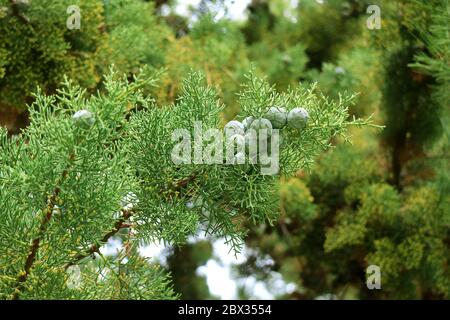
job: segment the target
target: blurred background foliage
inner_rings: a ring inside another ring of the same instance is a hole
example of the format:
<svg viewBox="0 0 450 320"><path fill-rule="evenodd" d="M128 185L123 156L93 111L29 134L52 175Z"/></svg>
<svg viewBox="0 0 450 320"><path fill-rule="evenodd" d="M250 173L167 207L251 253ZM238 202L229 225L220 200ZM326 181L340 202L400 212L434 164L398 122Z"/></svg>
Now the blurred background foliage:
<svg viewBox="0 0 450 320"><path fill-rule="evenodd" d="M251 229L246 241L247 257L234 270L235 277L254 277L269 284L274 271L295 288L275 298L416 299L450 299L450 183L449 179L450 5L448 0L321 0L249 0L245 20L230 19L227 10L234 1L220 0L199 0L182 15L176 9L181 1L105 0L0 0L0 123L14 134L27 125L26 105L32 101L32 93L39 85L47 93L54 93L64 74L93 91L102 90L101 76L113 65L115 69L130 76L144 65L167 69L155 94L160 104L173 103L178 97L182 79L191 69L203 71L208 83L216 87L227 108L223 116L225 121L233 118L239 112L236 95L245 73L251 67L278 88L285 89L299 82L317 83L318 88L333 99L338 99L343 92L358 92L358 98L350 113L358 117L375 114L376 122L385 125L385 130L359 129L352 138L352 145L334 140L335 150L322 155L312 171L299 171L294 179L281 179L279 190L280 219L276 225L247 226ZM172 274L176 291L191 299L214 298L203 276L197 270L215 256L211 242L207 239L168 250L165 266ZM382 273L382 290L367 290L365 269L372 264L380 265ZM74 4L81 8L81 30L66 29L66 7ZM381 29L370 30L366 24L368 18L367 7L374 3L381 8ZM241 298L253 297L243 287L238 291Z"/></svg>

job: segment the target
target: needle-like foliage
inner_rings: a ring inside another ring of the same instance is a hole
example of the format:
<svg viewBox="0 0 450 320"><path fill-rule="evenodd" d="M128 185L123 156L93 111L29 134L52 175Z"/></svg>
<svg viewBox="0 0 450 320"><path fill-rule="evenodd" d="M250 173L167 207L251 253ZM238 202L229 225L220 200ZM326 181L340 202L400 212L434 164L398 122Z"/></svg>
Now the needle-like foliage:
<svg viewBox="0 0 450 320"><path fill-rule="evenodd" d="M196 122L201 121L204 128L221 128L221 113L225 107L200 73L193 72L185 79L181 95L175 104L161 107L147 94L161 73L145 68L132 80L118 78L114 71L105 78L105 92L90 96L83 89L67 80L55 95L47 96L38 91L30 108L30 124L20 135L9 138L2 130L0 149L0 297L17 299L48 298L68 299L114 298L127 299L141 298L150 299L175 297L166 275L139 255L139 245L160 241L180 245L186 242L187 237L201 232L224 237L238 251L245 231L244 222L273 222L277 217L276 185L279 175L262 175L259 164L232 165L222 164L175 164L170 157L175 143L171 138L174 130L183 128L192 133ZM335 103L309 89L300 86L285 93L278 93L263 80L250 73L240 97L243 112L239 117L263 115L272 104L283 103L288 110L302 106L311 112L311 121L305 130L281 129L282 136L280 172L284 176L309 165L320 151L330 146L327 141L337 134L343 134L348 125L369 123L362 120L347 121L347 110L352 97L344 97ZM120 253L112 259L103 255L99 248L118 233L122 233L124 244Z"/></svg>

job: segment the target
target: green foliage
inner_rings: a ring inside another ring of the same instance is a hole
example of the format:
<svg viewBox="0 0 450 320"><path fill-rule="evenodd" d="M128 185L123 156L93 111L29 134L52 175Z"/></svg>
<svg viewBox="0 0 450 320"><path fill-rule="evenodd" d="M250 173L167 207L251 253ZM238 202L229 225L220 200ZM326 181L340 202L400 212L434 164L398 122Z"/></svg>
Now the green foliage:
<svg viewBox="0 0 450 320"><path fill-rule="evenodd" d="M115 0L104 3L98 0L29 1L29 4L18 9L8 0L1 0L0 5L3 13L0 17L0 32L2 36L0 47L0 103L22 109L32 101L31 93L39 86L47 93L53 93L65 75L84 87L95 89L111 64L115 64L118 71L130 75L135 74L145 64L162 66L166 52L165 42L170 35L169 29L163 24L159 23L153 12L153 4L142 1L133 1ZM80 29L69 29L65 24L70 15L66 11L71 4L80 7Z"/></svg>
<svg viewBox="0 0 450 320"><path fill-rule="evenodd" d="M281 270L287 280L295 280L300 286L299 290L303 297L315 297L326 292L338 292L346 286L357 288L356 297L376 297L417 298L423 296L448 297L449 292L448 271L445 266L450 258L445 243L449 228L448 219L448 196L435 185L424 185L419 188L410 188L402 195L390 185L383 181L384 177L373 161L363 153L355 152L351 147L339 146L335 151L326 155L308 177L306 185L296 178L282 185L281 194L285 214L275 232L264 235L253 231L247 243L254 246L253 240L258 242L263 254L268 253L280 263ZM380 266L382 273L382 291L373 293L365 290L365 282L360 279L358 273L348 272L356 267L362 268L372 264ZM320 209L319 214L310 215ZM367 155L375 156L376 151Z"/></svg>
<svg viewBox="0 0 450 320"><path fill-rule="evenodd" d="M311 194L309 189L307 187L301 180L294 178L282 184L280 188L281 208L282 212L286 215L287 218L297 218L301 221L308 221L312 220L316 218L318 213L317 206L313 203L314 199ZM290 221L288 219L288 224Z"/></svg>
<svg viewBox="0 0 450 320"><path fill-rule="evenodd" d="M194 244L187 244L182 247L175 247L168 258L167 263L170 270L175 291L181 294L181 298L198 299L204 299L211 298L205 278L197 274L197 268L200 266L205 265L212 255L212 247L210 241L199 241Z"/></svg>
<svg viewBox="0 0 450 320"><path fill-rule="evenodd" d="M87 97L86 91L66 80L56 95L46 96L39 91L30 110L31 125L18 136L8 140L2 132L0 189L2 250L0 264L2 297L23 298L93 298L149 299L174 297L171 289L166 286L167 276L155 269L142 268L146 264L137 254L136 248L140 243L163 242L170 244L182 244L200 229L209 234L223 237L238 251L244 234L243 222L273 222L276 218L276 184L279 177L260 174L260 164L248 165L249 171L240 165L176 164L170 159L174 143L170 134L177 128L184 128L193 133L195 121L202 121L204 129L220 127L220 114L223 108L214 89L206 86L204 76L194 72L186 78L179 101L167 107L157 107L152 97L145 94L155 83L160 74L147 68L131 81L118 79L114 72L105 78L105 92ZM349 99L335 104L315 96L311 91L300 94L295 92L278 93L266 83L249 73L249 83L241 95L245 116L263 111L258 105L266 106L269 102L282 101L305 105L314 115L310 131L306 128L300 142L311 149L298 149L299 133L289 130L283 133L288 141L282 151L282 172L295 172L294 167L309 164L317 153L334 134L343 133L346 125L366 123L360 120L345 122ZM123 252L110 262L97 249L123 228L130 228L124 239ZM64 270L79 267L82 285L70 290L66 288ZM96 120L81 126L74 113L81 111ZM137 284L138 278L148 276L150 289ZM105 276L100 280L92 276L93 269ZM102 261L96 264L91 261L93 255L99 255ZM188 207L189 200L200 204ZM129 115L129 109L142 109Z"/></svg>
<svg viewBox="0 0 450 320"><path fill-rule="evenodd" d="M233 118L239 111L235 93L239 90L240 83L244 80L243 74L250 68L243 37L237 26L224 19L217 21L208 14L199 17L198 21L192 26L190 33L180 38L170 37L165 59L165 66L168 72L162 77L158 98L161 103L170 103L175 101L180 94L183 80L191 70L202 70L205 75L208 85L214 86L221 98L230 108L226 118Z"/></svg>
<svg viewBox="0 0 450 320"><path fill-rule="evenodd" d="M367 7L372 2L366 1L351 1L335 0L319 3L314 0L307 0L300 3L298 9L298 25L297 27L301 41L307 48L307 53L311 60L310 64L316 68L320 68L323 61L332 61L336 58L336 54L343 45L350 40L355 39L360 35L362 22L359 18L364 15Z"/></svg>
<svg viewBox="0 0 450 320"><path fill-rule="evenodd" d="M105 3L105 27L108 38L107 43L103 49L99 53L102 60L101 65L107 66L112 62L119 73L136 74L144 64L155 66L162 66L165 61L164 57L167 53L167 46L165 43L171 34L167 26L157 21L157 17L154 14L154 4L146 2L129 0L114 0ZM105 72L108 70L101 70Z"/></svg>
<svg viewBox="0 0 450 320"><path fill-rule="evenodd" d="M94 87L100 76L96 71L96 52L106 38L99 28L103 20L103 7L101 1L80 0L72 1L67 0L59 1L44 0L40 1L31 1L26 5L18 7L7 0L1 0L0 5L4 13L0 19L0 32L2 39L0 43L0 89L1 103L23 108L25 103L30 101L30 94L39 86L49 91L53 90L63 79L64 74L86 87ZM69 5L78 5L82 12L82 28L78 30L69 30L66 25L66 21L69 16L66 12Z"/></svg>
<svg viewBox="0 0 450 320"><path fill-rule="evenodd" d="M12 137L0 126L0 298L5 299L154 299L191 298L211 298L204 278L195 274L197 268L212 257L211 246L206 240L192 245L187 239L200 233L224 239L237 253L245 242L250 247L248 259L237 271L270 282L270 272L280 271L285 280L295 282L298 288L289 298L313 298L331 293L339 298L450 298L449 270L450 190L448 155L450 134L448 128L449 75L448 0L418 1L375 1L381 8L382 30L366 29L367 6L373 2L352 0L302 1L293 9L289 0L253 1L249 6L249 19L244 24L217 18L214 12L224 1L202 1L193 22L173 14L159 18L154 2L125 0L101 1L34 1L24 4L0 0L0 121L11 127L3 109L28 107L30 125ZM171 160L173 130L183 128L194 134L194 121L201 121L204 129L223 128L223 119L262 118L272 106L306 109L310 117L305 128L295 129L286 126L281 129L280 176L261 175L262 165L175 164ZM174 246L167 261L169 272L139 255L140 246L157 242ZM365 269L372 263L381 267L383 290L369 291L365 285ZM81 30L70 30L66 27L67 7L74 4L81 8ZM372 122L356 118L369 115L385 125L383 132L355 128ZM114 238L122 240L117 254L109 255L98 249ZM261 265L261 259L270 255L275 265ZM117 73L107 71L113 63ZM353 145L344 144L352 136Z"/></svg>
<svg viewBox="0 0 450 320"><path fill-rule="evenodd" d="M310 172L300 172L298 177L282 182L280 189L283 213L274 229L252 228L246 243L253 248L259 248L262 255L269 254L276 262L268 272L279 270L286 280L295 282L298 288L291 298L314 298L326 294L334 294L337 298L416 299L440 299L449 297L450 289L448 262L450 258L448 247L449 224L448 135L443 134L448 128L446 93L448 89L446 58L448 51L448 17L448 1L419 2L399 1L384 1L380 4L382 17L382 32L362 30L356 33L362 37L347 48L353 37L331 38L335 46L320 70L307 70L308 79L318 82L318 88L332 98L347 90L360 92L352 112L365 114L370 111L383 120L386 127L381 134L366 130L359 131L352 146L343 146L338 138L332 142L336 150L324 154ZM378 265L381 269L381 290L367 290L364 275L368 265ZM304 21L331 19L325 5L304 16ZM369 43L376 44L370 49L366 49ZM376 92L381 88L382 96Z"/></svg>
<svg viewBox="0 0 450 320"><path fill-rule="evenodd" d="M380 97L380 79L379 70L375 67L380 58L380 53L374 49L365 47L369 41L366 31L361 37L361 39L356 46L343 51L335 63L331 63L327 62L323 63L321 72L316 69L310 69L306 74L307 81L317 82L319 89L327 96L331 98L338 99L339 95L346 92L355 92L359 93L355 99L355 103L350 110L351 114L361 116L370 114L377 110Z"/></svg>
<svg viewBox="0 0 450 320"><path fill-rule="evenodd" d="M0 195L3 211L1 232L2 236L1 283L2 298L17 294L35 287L31 283L49 283L47 279L49 273L60 272L58 284L64 294L60 297L71 297L63 287L64 266L80 258L90 256L92 246L116 225L115 213L121 210L120 200L128 193L136 188L132 169L127 162L126 151L123 147L126 124L125 119L128 103L145 103L145 99L137 93L132 92L136 86L151 82L154 78L138 79L131 85L108 78L106 84L107 94L86 99L84 91L66 81L65 86L56 96L45 96L38 91L36 101L30 109L31 124L22 134L10 140L3 140L1 148L1 180ZM95 124L87 130L75 125L71 116L75 111L87 108L96 116ZM54 288L53 295L59 292ZM31 282L26 282L29 275Z"/></svg>
<svg viewBox="0 0 450 320"><path fill-rule="evenodd" d="M443 0L436 6L422 4L423 8L431 11L431 15L429 33L426 28L418 29L428 49L429 54L423 53L419 53L416 57L416 61L411 67L417 68L427 75L432 76L435 80L435 86L433 92L434 101L440 106L440 115L442 128L446 131L447 139L450 139L450 135L448 130L448 126L450 118L448 112L448 102L450 99L449 87L450 79L450 41L448 36L449 32L449 26L447 22L450 17L450 5L448 1Z"/></svg>

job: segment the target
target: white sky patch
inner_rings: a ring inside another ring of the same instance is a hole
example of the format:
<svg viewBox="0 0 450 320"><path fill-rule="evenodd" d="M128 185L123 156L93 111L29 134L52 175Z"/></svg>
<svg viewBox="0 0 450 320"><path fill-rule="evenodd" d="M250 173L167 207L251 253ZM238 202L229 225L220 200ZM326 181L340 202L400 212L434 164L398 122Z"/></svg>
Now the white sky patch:
<svg viewBox="0 0 450 320"><path fill-rule="evenodd" d="M274 295L270 292L269 291L266 284L265 283L261 281L256 281L258 280L254 277L248 277L239 281L239 284L244 287L247 294L250 294L250 298L253 299L257 299L270 300L274 299Z"/></svg>
<svg viewBox="0 0 450 320"><path fill-rule="evenodd" d="M251 2L251 0L232 0L230 1L226 1L228 8L228 12L227 17L231 19L232 20L241 21L246 20L247 16L246 9Z"/></svg>
<svg viewBox="0 0 450 320"><path fill-rule="evenodd" d="M284 16L293 22L297 22L297 9L299 2L299 0L290 0L289 6L288 7L284 12Z"/></svg>
<svg viewBox="0 0 450 320"><path fill-rule="evenodd" d="M238 279L234 278L233 267L245 262L251 250L244 245L242 252L235 256L233 251L230 251L231 247L227 245L223 239L213 240L213 258L208 261L206 265L202 266L197 269L197 274L205 277L210 291L212 295L217 296L224 300L238 299L238 286L243 287L251 299L264 299L268 300L273 299L278 295L295 292L296 284L287 284L283 279L281 274L276 272L271 272L268 283L258 280L252 276ZM274 262L270 257L266 256L257 261L257 265L272 265Z"/></svg>
<svg viewBox="0 0 450 320"><path fill-rule="evenodd" d="M247 259L247 255L253 251L244 245L242 252L235 255L230 246L226 244L224 239L218 239L214 240L209 237L200 234L200 236L189 236L188 243L193 243L203 240L208 240L212 242L213 252L213 257L207 261L205 265L198 267L196 271L197 275L205 277L210 293L224 300L238 299L238 288L243 287L248 296L252 299L273 299L277 296L287 293L293 293L296 289L296 285L292 283L286 283L283 279L281 274L277 272L270 272L269 280L267 282L259 281L253 276L235 279L234 266L244 263ZM167 267L167 256L170 252L169 247L162 244L155 243L150 245L140 247L139 251L142 256L152 259L153 262L158 262L162 265ZM274 264L274 262L270 256L263 256L258 258L255 266L260 267ZM116 247L120 248L121 244L119 240L118 246ZM110 251L114 247L111 243Z"/></svg>
<svg viewBox="0 0 450 320"><path fill-rule="evenodd" d="M162 16L166 16L170 15L171 11L171 9L169 5L167 4L163 4L163 6L162 4L160 8L161 14Z"/></svg>
<svg viewBox="0 0 450 320"><path fill-rule="evenodd" d="M191 244L192 244L199 241L206 240L211 240L211 238L203 232L199 232L198 235L192 236L194 235L190 235L187 240L188 243Z"/></svg>
<svg viewBox="0 0 450 320"><path fill-rule="evenodd" d="M247 248L244 246L241 252L242 253L239 253L235 256L234 252L232 251L230 246L226 244L224 239L220 239L213 242L213 245L214 257L219 260L222 264L227 265L236 264L240 264L246 261L246 252Z"/></svg>
<svg viewBox="0 0 450 320"><path fill-rule="evenodd" d="M226 18L237 21L245 21L247 18L247 14L246 9L251 2L251 0L225 0L224 5L219 8L217 6L215 9L215 20ZM192 15L192 9L198 7L201 1L202 0L177 0L174 8L174 12L179 15L189 17L194 20L196 20ZM163 14L168 15L168 8L164 8Z"/></svg>
<svg viewBox="0 0 450 320"><path fill-rule="evenodd" d="M192 8L198 7L199 3L200 5L201 0L178 0L175 5L174 8L176 10L174 10L177 15L186 16L190 16L192 12Z"/></svg>
<svg viewBox="0 0 450 320"><path fill-rule="evenodd" d="M229 266L226 266L213 259L210 259L205 266L202 266L197 269L197 274L205 277L206 279L209 290L212 295L220 297L220 299L225 300L237 299L237 284L231 277Z"/></svg>
<svg viewBox="0 0 450 320"><path fill-rule="evenodd" d="M224 239L214 240L212 244L213 248L213 258L209 260L206 265L202 266L197 269L197 274L205 277L207 282L208 287L211 294L218 297L223 300L237 299L238 288L238 284L232 276L232 266L238 264L245 262L245 247L241 253L240 253L235 256L234 252L230 251L231 247L226 244Z"/></svg>
<svg viewBox="0 0 450 320"><path fill-rule="evenodd" d="M245 262L248 254L254 251L244 245L242 252L235 256L223 239L220 239L213 242L214 257L208 261L206 265L198 268L197 274L205 276L210 292L214 295L226 300L238 298L238 287L243 287L250 299L259 299L268 300L275 299L277 296L294 292L297 287L294 283L286 283L280 273L272 271L267 282L261 281L252 276L236 279L234 273L233 267ZM275 263L271 257L267 255L258 258L256 262L256 267L270 266Z"/></svg>
<svg viewBox="0 0 450 320"><path fill-rule="evenodd" d="M122 246L122 242L120 238L112 237L114 238L110 238L107 243L100 248L100 253L105 256L111 256L115 255L121 250Z"/></svg>
<svg viewBox="0 0 450 320"><path fill-rule="evenodd" d="M139 248L139 252L141 256L151 259L151 262L159 262L162 266L167 266L167 255L169 250L165 250L170 248L162 243L153 243L151 244L146 246L142 246Z"/></svg>

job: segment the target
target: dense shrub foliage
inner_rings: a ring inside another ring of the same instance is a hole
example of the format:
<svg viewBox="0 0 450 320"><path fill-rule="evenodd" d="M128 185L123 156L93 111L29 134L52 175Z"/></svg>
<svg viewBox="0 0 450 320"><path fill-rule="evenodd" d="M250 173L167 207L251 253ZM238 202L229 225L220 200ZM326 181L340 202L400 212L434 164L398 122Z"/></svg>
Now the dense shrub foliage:
<svg viewBox="0 0 450 320"><path fill-rule="evenodd" d="M276 271L296 288L282 298L442 299L450 297L449 244L450 217L449 142L450 43L449 34L450 5L448 0L416 1L303 0L294 6L288 1L250 1L246 21L235 21L221 15L226 1L200 1L200 6L191 8L190 18L176 14L177 1L111 0L0 0L0 233L0 298L7 299L134 299L211 298L204 278L195 271L213 257L210 240L222 239L237 253L245 246L250 256L234 270L241 277L252 276L271 285L268 277ZM267 116L270 127L280 127L280 174L263 176L260 165L177 164L172 161L172 133L181 127L194 135L196 121L202 121L202 129L223 128L229 120L247 121L254 120L248 127L260 129ZM165 266L141 256L139 249L154 242L172 246ZM366 268L372 264L381 267L382 291L366 288ZM367 28L368 5L377 5L381 11L381 29ZM80 29L67 28L68 6L80 8ZM101 247L114 238L122 243L117 253L108 256ZM209 238L194 243L187 240L202 233ZM274 260L270 266L260 266L261 256ZM240 297L247 298L252 294L241 288Z"/></svg>

